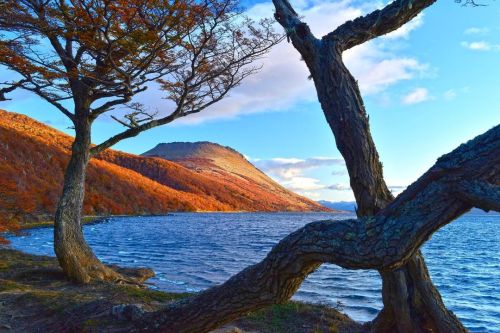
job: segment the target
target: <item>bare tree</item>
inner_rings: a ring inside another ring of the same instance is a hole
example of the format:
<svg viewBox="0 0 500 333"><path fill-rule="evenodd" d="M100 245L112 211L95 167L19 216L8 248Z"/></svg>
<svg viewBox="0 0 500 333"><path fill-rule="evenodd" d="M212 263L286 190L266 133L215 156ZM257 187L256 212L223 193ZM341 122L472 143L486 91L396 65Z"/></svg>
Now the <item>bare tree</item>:
<svg viewBox="0 0 500 333"><path fill-rule="evenodd" d="M397 0L380 10L341 25L331 32L319 39L312 34L306 23L302 22L286 0L273 0L276 10L275 17L287 32L294 46L298 50L305 61L313 78L323 111L335 137L337 146L346 161L351 183L358 207L357 215L361 217L374 215L394 200L385 182L377 150L370 133L369 123L362 98L356 81L344 64L342 57L343 52L355 46L395 30L416 16L424 9L434 3L434 0ZM395 270L380 270L383 283L383 296L384 308L372 324L372 330L383 332L416 332L428 329L438 332L464 332L465 330L454 314L447 310L437 290L430 279L425 262L419 251L405 265Z"/></svg>
<svg viewBox="0 0 500 333"><path fill-rule="evenodd" d="M244 16L234 0L135 0L123 1L101 0L8 0L0 2L0 65L22 77L21 81L3 90L2 94L15 86L34 93L51 104L70 119L75 129L75 138L69 163L65 174L63 191L55 216L55 252L66 275L75 281L88 282L95 280L121 281L130 280L101 263L84 240L81 225L81 218L86 168L91 157L123 139L131 138L147 130L202 111L224 98L230 90L260 68L252 64L283 38L272 30L270 20L254 22ZM91 146L91 129L94 121L119 106L126 106L120 115L115 113L112 117L125 127L123 131L96 145ZM132 98L154 84L159 86L173 106L153 113Z"/></svg>
<svg viewBox="0 0 500 333"><path fill-rule="evenodd" d="M291 297L305 277L325 262L352 269L377 269L382 276L384 308L367 329L376 332L465 332L466 330L454 314L445 307L437 289L433 286L419 248L432 233L473 207L500 210L500 125L442 158L415 183L395 199L387 188L376 148L370 133L369 123L357 82L343 63L342 55L345 50L397 29L432 4L435 0L398 0L368 15L345 23L320 39L316 38L286 0L273 0L276 10L275 18L284 28L289 39L302 56L311 73L323 111L335 137L337 146L346 161L352 187L358 206L358 219L339 222L315 222L284 238L261 263L247 268L220 286L215 287L155 314L146 316L150 330L160 328L168 332L203 332L264 306L285 301Z"/></svg>
<svg viewBox="0 0 500 333"><path fill-rule="evenodd" d="M260 263L246 268L224 283L172 304L157 312L138 315L138 310L134 311L137 328L141 331L187 333L207 332L248 313L270 305L287 301L296 291L306 277L324 263L330 263L349 269L375 269L389 272L400 269L408 269L408 264L423 259L417 255L420 247L436 231L472 208L500 211L500 124L492 129L438 159L437 163L393 201L374 215L351 220L313 222L283 238ZM436 327L424 317L420 326L403 332L448 332L446 327ZM427 303L423 298L424 306L434 311L440 303ZM375 329L384 332L392 332L398 329L381 330L380 326Z"/></svg>

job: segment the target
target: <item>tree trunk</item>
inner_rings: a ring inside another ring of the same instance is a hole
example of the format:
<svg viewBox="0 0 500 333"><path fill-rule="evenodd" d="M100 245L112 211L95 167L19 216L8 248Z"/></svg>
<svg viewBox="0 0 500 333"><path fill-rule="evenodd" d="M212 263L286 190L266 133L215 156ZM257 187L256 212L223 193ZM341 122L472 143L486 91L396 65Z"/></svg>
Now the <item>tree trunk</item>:
<svg viewBox="0 0 500 333"><path fill-rule="evenodd" d="M355 220L313 222L291 234L276 245L264 260L243 270L223 284L171 305L157 313L145 315L138 326L142 329L170 332L206 332L243 314L271 304L282 302L292 295L306 276L322 263L326 262L350 269L378 269L383 278L384 308L379 318L367 328L379 332L464 332L464 328L452 313L446 310L439 294L431 282L419 248L439 228L452 221L472 207L500 210L500 126L496 127L439 159L433 167L394 200L388 189L382 176L382 167L369 130L368 120L357 84L342 62L342 52L348 48L396 29L435 1L431 0L414 1L410 0L395 1L383 9L361 18L347 22L320 40L314 37L306 24L302 23L287 0L273 0L276 10L275 16L305 61L315 82L319 100L335 136L338 148L344 156L358 205L358 215L366 217Z"/></svg>
<svg viewBox="0 0 500 333"><path fill-rule="evenodd" d="M87 119L78 120L75 126L76 136L72 148L71 157L65 173L63 191L55 215L54 242L55 252L61 267L68 278L81 283L88 283L94 280L100 280L113 281L122 280L123 276L102 264L94 254L84 239L81 222L83 203L84 198L86 169L90 159L89 150L91 141L90 124Z"/></svg>
<svg viewBox="0 0 500 333"><path fill-rule="evenodd" d="M363 100L356 81L343 63L341 51L335 41L323 39L317 49L306 54L304 58L310 69L323 111L335 137L337 147L345 159L350 178L350 184L355 196L358 207L357 212L358 217L372 216L385 207L394 199L385 182L378 153L370 132L369 121L364 106ZM432 283L422 256L419 252L415 257L410 259L407 264L396 271L387 271L381 272L384 309L372 324L372 332L439 332L445 333L465 332L466 330L453 313L447 310L439 293Z"/></svg>
<svg viewBox="0 0 500 333"><path fill-rule="evenodd" d="M371 325L371 331L377 332L467 332L456 316L444 306L440 295L431 280L420 251L403 266L397 270L380 271L383 283L383 296L384 308Z"/></svg>

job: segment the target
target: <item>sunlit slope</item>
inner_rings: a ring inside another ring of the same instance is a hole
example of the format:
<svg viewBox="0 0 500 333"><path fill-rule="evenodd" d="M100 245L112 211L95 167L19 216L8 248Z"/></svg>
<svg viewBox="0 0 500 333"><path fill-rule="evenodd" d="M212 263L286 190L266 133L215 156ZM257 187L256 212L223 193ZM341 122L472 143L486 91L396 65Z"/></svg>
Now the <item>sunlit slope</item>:
<svg viewBox="0 0 500 333"><path fill-rule="evenodd" d="M252 166L242 164L240 169L232 165L233 174L227 172L223 174L200 172L177 163L158 158L140 156L109 150L90 161L86 184L85 214L91 215L114 214L159 214L171 211L298 211L325 210L322 206L299 196L269 182L266 176ZM72 137L23 115L0 110L0 213L23 220L33 220L50 217L53 213L62 187L64 169L68 161ZM206 169L206 161L200 161L199 169ZM251 167L259 174L257 178L251 175ZM223 160L223 155L217 158Z"/></svg>
<svg viewBox="0 0 500 333"><path fill-rule="evenodd" d="M69 148L73 138L22 115L0 111L0 196L6 199L0 201L0 213L8 209L11 216L13 211L24 220L38 219L53 215L62 187L64 169L69 159ZM106 161L93 159L89 166L86 184L86 199L84 205L85 214L157 214L172 211L200 211L207 210L222 211L233 210L230 206L205 196L179 191L154 181L134 171ZM9 207L4 203L9 202Z"/></svg>
<svg viewBox="0 0 500 333"><path fill-rule="evenodd" d="M286 189L277 183L253 165L241 154L231 148L208 142L198 142L192 143L177 142L173 143L163 143L143 154L143 156L158 157L178 163L200 175L212 178L215 182L219 182L223 188L227 188L233 196L238 198L239 203L247 203L261 210L268 210L264 207L272 207L271 210L305 211L322 211L329 210L313 201L298 195ZM222 192L218 190L215 194Z"/></svg>

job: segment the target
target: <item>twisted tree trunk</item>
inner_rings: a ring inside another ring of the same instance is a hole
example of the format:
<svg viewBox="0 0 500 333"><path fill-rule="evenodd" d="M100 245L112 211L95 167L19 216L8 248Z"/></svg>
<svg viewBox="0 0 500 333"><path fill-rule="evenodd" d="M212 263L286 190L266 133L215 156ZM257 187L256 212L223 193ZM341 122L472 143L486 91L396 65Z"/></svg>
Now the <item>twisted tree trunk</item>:
<svg viewBox="0 0 500 333"><path fill-rule="evenodd" d="M231 278L225 283L173 304L158 312L144 315L137 324L140 331L183 332L207 332L247 313L269 305L283 302L289 299L307 276L323 263L335 264L348 269L375 269L392 272L404 266L407 270L418 269L420 273L428 274L410 262L420 257L415 255L422 244L437 230L473 207L500 211L500 125L444 156L428 171L384 209L371 217L339 221L322 221L310 223L281 240L261 262L247 268ZM426 305L431 311L436 304L431 303ZM422 279L415 284L427 282Z"/></svg>
<svg viewBox="0 0 500 333"><path fill-rule="evenodd" d="M394 30L408 21L434 1L396 1L382 10L343 25L320 40L314 37L306 24L300 22L286 0L275 0L276 18L283 26L288 28L293 45L300 52L310 71L326 119L335 137L337 146L345 160L350 179L350 184L355 196L358 207L357 212L358 217L374 215L394 199L385 182L377 150L371 136L369 123L357 82L343 63L342 52L351 47L381 34ZM393 272L389 271L380 272L383 282L383 296L384 308L373 323L372 330L376 332L423 332L431 330L435 332L465 332L465 329L452 312L447 310L437 290L431 282L422 254L418 252L406 265Z"/></svg>
<svg viewBox="0 0 500 333"><path fill-rule="evenodd" d="M83 235L81 221L85 187L85 176L90 157L89 150L91 142L90 125L88 119L84 118L75 123L76 136L72 147L72 151L70 160L65 173L63 191L55 214L54 243L55 253L64 272L69 279L83 283L87 283L93 280L108 281L128 280L100 262L86 242Z"/></svg>
<svg viewBox="0 0 500 333"><path fill-rule="evenodd" d="M394 199L385 182L377 150L371 136L369 123L357 83L344 64L335 42L322 41L322 48L318 51L321 55L310 59L311 65L315 68L313 77L323 111L336 139L337 147L345 159L350 178L350 183L354 193L358 207L357 212L358 217L370 216L375 214ZM373 323L372 329L376 332L465 332L465 329L453 313L447 310L437 290L430 279L423 257L419 251L407 264L395 271L381 271L384 308Z"/></svg>
<svg viewBox="0 0 500 333"><path fill-rule="evenodd" d="M383 283L382 290L384 307L377 317L370 325L373 332L463 332L467 331L456 316L445 307L441 297L431 280L426 265L419 250L406 264L395 270L380 271Z"/></svg>

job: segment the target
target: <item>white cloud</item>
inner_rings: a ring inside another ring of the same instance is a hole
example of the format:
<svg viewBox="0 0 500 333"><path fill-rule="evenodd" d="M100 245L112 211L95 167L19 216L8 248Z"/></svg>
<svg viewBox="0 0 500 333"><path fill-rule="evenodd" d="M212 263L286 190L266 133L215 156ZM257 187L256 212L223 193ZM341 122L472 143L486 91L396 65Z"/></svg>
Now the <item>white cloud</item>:
<svg viewBox="0 0 500 333"><path fill-rule="evenodd" d="M429 91L425 88L417 88L415 89L405 96L404 96L402 100L403 104L410 105L420 103L431 99L432 98L429 93Z"/></svg>
<svg viewBox="0 0 500 333"><path fill-rule="evenodd" d="M302 191L300 194L313 200L317 200L321 199L321 194L317 192L306 191Z"/></svg>
<svg viewBox="0 0 500 333"><path fill-rule="evenodd" d="M177 123L194 124L213 119L222 118L232 118L251 113L286 110L298 103L305 102L318 101L313 82L308 80L309 72L304 62L300 60L300 56L293 46L285 41L273 48L266 58L262 60L264 67L259 73L246 79L243 84L230 92L229 96L206 111L178 120ZM401 57L391 51L387 51L387 47L402 38L407 38L410 32L422 24L422 15L418 17L406 26L386 36L383 41L366 43L347 51L344 55L345 63L359 82L360 88L364 95L378 93L390 86L404 80L408 80L422 75L429 69L428 65L420 63L417 59L409 57ZM382 2L355 5L353 1L346 0L333 2L325 0L300 1L293 2L295 8L308 24L315 35L319 38L341 24L382 6ZM271 2L265 2L256 5L248 10L248 14L255 18L271 16L274 11L274 7ZM160 96L153 97L150 92L146 99L152 103L165 103ZM281 27L276 24L276 29L282 31Z"/></svg>
<svg viewBox="0 0 500 333"><path fill-rule="evenodd" d="M448 101L454 100L457 96L457 92L453 89L448 89L450 90L445 91L443 95L444 99Z"/></svg>
<svg viewBox="0 0 500 333"><path fill-rule="evenodd" d="M496 51L500 51L500 44L492 44L488 42L484 41L467 42L463 41L464 42L461 42L462 47L475 51L492 51L492 50Z"/></svg>
<svg viewBox="0 0 500 333"><path fill-rule="evenodd" d="M378 93L390 86L395 84L400 81L409 80L428 71L429 65L419 63L416 59L403 57L403 58L382 59L377 55L375 51L370 51L360 52L364 47L371 48L370 44L366 44L354 49L350 55L354 58L347 58L346 63L351 69L355 77L359 79L359 84L361 91L365 94L373 94ZM360 54L353 54L358 51ZM372 57L369 56L371 52Z"/></svg>
<svg viewBox="0 0 500 333"><path fill-rule="evenodd" d="M405 190L406 190L407 186L408 185L389 185L388 187L391 193L395 196L397 196Z"/></svg>
<svg viewBox="0 0 500 333"><path fill-rule="evenodd" d="M283 180L289 181L304 174L304 171L324 166L344 165L345 163L343 159L326 157L314 157L306 159L290 158L275 158L267 160L256 160L252 161L256 166L264 172Z"/></svg>
<svg viewBox="0 0 500 333"><path fill-rule="evenodd" d="M349 191L351 190L350 186L341 184L334 184L329 186L326 188L330 190L341 191Z"/></svg>
<svg viewBox="0 0 500 333"><path fill-rule="evenodd" d="M464 33L468 35L483 34L487 33L490 31L489 28L483 27L472 27L465 30Z"/></svg>
<svg viewBox="0 0 500 333"><path fill-rule="evenodd" d="M343 196L351 197L351 194L344 194L351 191L349 185L337 184L329 185L316 178L306 175L307 171L314 169L327 167L344 166L345 164L343 159L328 157L314 157L305 159L293 158L274 158L265 160L259 159L253 159L251 162L264 172L269 175L283 186L293 191L312 199L316 199L320 198L324 191L329 191L344 192ZM334 170L331 175L335 175L346 176L345 170Z"/></svg>
<svg viewBox="0 0 500 333"><path fill-rule="evenodd" d="M319 180L314 178L306 177L294 177L289 180L285 181L284 180L281 184L289 189L293 191L299 192L310 191L315 191L320 190L325 188L325 186L321 184Z"/></svg>

